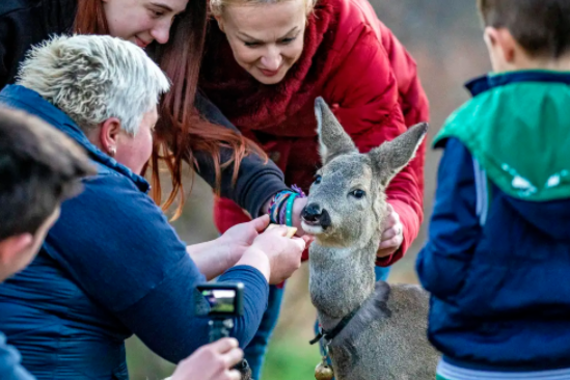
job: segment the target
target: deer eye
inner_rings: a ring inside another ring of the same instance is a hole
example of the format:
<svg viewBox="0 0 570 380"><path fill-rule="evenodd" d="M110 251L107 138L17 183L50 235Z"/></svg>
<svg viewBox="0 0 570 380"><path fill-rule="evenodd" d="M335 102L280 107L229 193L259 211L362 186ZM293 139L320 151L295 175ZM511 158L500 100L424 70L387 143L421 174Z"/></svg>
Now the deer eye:
<svg viewBox="0 0 570 380"><path fill-rule="evenodd" d="M365 191L358 189L352 191L348 194L350 195L357 199L361 199L362 198L366 195Z"/></svg>
<svg viewBox="0 0 570 380"><path fill-rule="evenodd" d="M321 183L322 177L321 175L318 175L315 177L314 184L319 184Z"/></svg>

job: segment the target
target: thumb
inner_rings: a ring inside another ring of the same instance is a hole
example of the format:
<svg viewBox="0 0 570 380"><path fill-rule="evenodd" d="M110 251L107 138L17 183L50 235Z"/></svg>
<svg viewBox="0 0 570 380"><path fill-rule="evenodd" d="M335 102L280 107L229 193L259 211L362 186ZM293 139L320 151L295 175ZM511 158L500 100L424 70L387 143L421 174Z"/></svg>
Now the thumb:
<svg viewBox="0 0 570 380"><path fill-rule="evenodd" d="M269 215L266 214L251 221L250 223L252 223L255 229L258 233L262 232L266 229L269 224L270 220Z"/></svg>
<svg viewBox="0 0 570 380"><path fill-rule="evenodd" d="M239 344L237 340L233 338L223 338L211 344L210 346L214 351L215 352L223 354L230 351L235 348L237 348Z"/></svg>
<svg viewBox="0 0 570 380"><path fill-rule="evenodd" d="M304 239L300 238L297 238L295 237L291 239L296 245L298 245L302 252L305 248L306 247L306 243Z"/></svg>

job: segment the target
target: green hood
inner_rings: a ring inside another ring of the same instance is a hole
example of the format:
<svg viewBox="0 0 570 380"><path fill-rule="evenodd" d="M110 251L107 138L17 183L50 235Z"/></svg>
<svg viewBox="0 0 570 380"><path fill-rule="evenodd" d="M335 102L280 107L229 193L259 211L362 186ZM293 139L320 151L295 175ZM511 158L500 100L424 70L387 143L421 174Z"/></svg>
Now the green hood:
<svg viewBox="0 0 570 380"><path fill-rule="evenodd" d="M452 137L458 138L467 148L487 173L488 178L503 191L513 197L531 201L546 201L566 198L570 197L570 73L554 73L537 71L506 74L486 78L487 86L473 98L450 116L435 140L436 145L443 140Z"/></svg>

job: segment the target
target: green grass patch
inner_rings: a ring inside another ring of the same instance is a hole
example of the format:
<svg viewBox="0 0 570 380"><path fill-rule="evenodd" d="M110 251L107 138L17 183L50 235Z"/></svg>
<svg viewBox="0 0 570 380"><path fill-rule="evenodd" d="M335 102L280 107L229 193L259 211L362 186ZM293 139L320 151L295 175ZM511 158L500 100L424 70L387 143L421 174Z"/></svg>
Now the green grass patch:
<svg viewBox="0 0 570 380"><path fill-rule="evenodd" d="M319 351L316 345L311 346L306 340L282 337L282 339L272 339L267 353L265 365L263 371L262 380L314 380L314 370L320 359Z"/></svg>

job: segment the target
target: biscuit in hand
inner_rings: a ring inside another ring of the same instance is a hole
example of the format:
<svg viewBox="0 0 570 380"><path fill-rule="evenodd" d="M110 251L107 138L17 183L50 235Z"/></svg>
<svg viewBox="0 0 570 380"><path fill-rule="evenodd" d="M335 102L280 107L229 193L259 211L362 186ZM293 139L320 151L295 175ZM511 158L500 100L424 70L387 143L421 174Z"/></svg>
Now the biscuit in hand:
<svg viewBox="0 0 570 380"><path fill-rule="evenodd" d="M266 230L270 230L277 227L286 227L288 230L285 236L288 238L292 238L296 233L297 232L297 228L295 227L291 227L283 225L274 224L270 224L267 228Z"/></svg>

